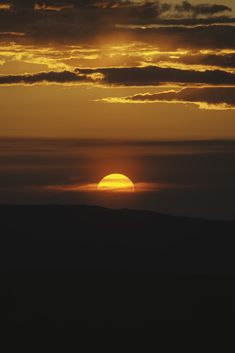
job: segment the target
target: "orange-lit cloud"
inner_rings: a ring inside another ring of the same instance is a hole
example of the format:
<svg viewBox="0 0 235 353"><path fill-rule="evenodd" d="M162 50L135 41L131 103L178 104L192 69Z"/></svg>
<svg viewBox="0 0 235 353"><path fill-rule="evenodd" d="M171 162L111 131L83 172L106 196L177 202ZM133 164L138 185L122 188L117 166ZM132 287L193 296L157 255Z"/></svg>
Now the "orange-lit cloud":
<svg viewBox="0 0 235 353"><path fill-rule="evenodd" d="M60 6L58 5L49 5L45 3L35 3L34 6L34 10L37 11L54 11L59 12L63 10L69 9L73 9L74 7L74 5L72 4L65 4Z"/></svg>
<svg viewBox="0 0 235 353"><path fill-rule="evenodd" d="M0 32L0 36L7 36L18 37L22 37L26 36L26 33L22 32Z"/></svg>
<svg viewBox="0 0 235 353"><path fill-rule="evenodd" d="M12 6L11 5L10 3L0 3L0 12L2 10L6 11L10 10Z"/></svg>
<svg viewBox="0 0 235 353"><path fill-rule="evenodd" d="M72 71L78 67L83 68L93 68L98 71L98 67L115 68L147 67L151 65L166 69L170 68L195 71L220 70L226 71L231 73L235 72L235 65L234 63L235 51L230 49L224 50L203 50L197 51L180 49L171 51L162 51L158 48L152 45L144 45L136 42L124 45L80 46L74 46L66 45L59 48L55 46L20 45L13 42L7 45L0 42L0 57L6 61L5 71L9 74L8 63L10 67L12 61L22 63L22 69L20 73L25 74L25 66L35 65L35 73L37 64L39 72L43 64L50 70L63 71ZM0 41L2 36L7 36L13 40L20 38L26 38L28 34L21 32L10 32L0 33ZM18 67L20 71L20 65Z"/></svg>
<svg viewBox="0 0 235 353"><path fill-rule="evenodd" d="M99 184L95 183L91 183L89 184L83 184L63 185L47 186L45 189L53 191L64 192L98 192L97 188ZM137 193L159 191L166 189L173 188L177 187L175 186L170 184L164 183L142 182L139 182L135 183L135 192ZM122 193L122 192L126 193L126 191L122 189L121 189L117 191L111 191L107 190L106 192L117 192Z"/></svg>
<svg viewBox="0 0 235 353"><path fill-rule="evenodd" d="M154 94L144 93L146 94L137 94L133 96L120 98L116 97L111 97L102 100L109 103L172 103L195 104L200 108L203 109L220 110L235 109L235 87L205 87L197 88L185 88L179 91L174 91L174 90L162 92Z"/></svg>

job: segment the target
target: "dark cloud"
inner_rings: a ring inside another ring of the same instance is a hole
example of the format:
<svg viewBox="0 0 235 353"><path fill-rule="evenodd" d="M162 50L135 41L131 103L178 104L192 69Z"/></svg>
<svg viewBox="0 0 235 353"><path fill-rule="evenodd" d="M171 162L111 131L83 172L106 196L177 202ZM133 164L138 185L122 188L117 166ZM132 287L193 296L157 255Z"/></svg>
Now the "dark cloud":
<svg viewBox="0 0 235 353"><path fill-rule="evenodd" d="M45 82L52 83L97 83L106 85L125 86L140 86L179 85L183 84L194 85L224 85L235 86L235 74L219 70L208 70L203 72L191 70L185 70L166 68L162 68L154 66L150 66L148 67L107 68L87 69L77 69L72 72L68 71L58 72L43 72L35 74L13 75L0 76L0 84L4 85L19 84L33 84Z"/></svg>
<svg viewBox="0 0 235 353"><path fill-rule="evenodd" d="M43 0L45 1L37 0L10 0L3 3L8 3L12 4L16 8L34 8L34 4L49 6L66 6L71 5L75 8L92 8L105 10L108 9L117 10L121 8L130 9L136 9L143 10L147 9L155 13L160 14L170 10L174 10L179 13L183 12L191 14L192 13L196 15L210 15L231 11L230 7L224 5L212 4L206 4L204 3L196 5L193 4L188 1L183 1L175 6L171 4L171 1L167 2L156 0L145 0L141 1L129 0L70 0L63 1L53 0Z"/></svg>
<svg viewBox="0 0 235 353"><path fill-rule="evenodd" d="M203 53L200 51L195 50L185 54L182 52L176 52L175 55L169 55L169 52L164 53L164 52L157 53L150 58L152 64L157 65L162 65L162 64L175 67L179 64L184 64L185 69L189 69L195 67L196 71L198 65L204 69L208 69L213 70L213 67L222 70L231 71L232 73L235 66L235 52L228 53L225 51L219 51L213 50L208 54L207 52ZM140 57L137 52L137 55L132 54L135 59L136 65L140 65L143 61L147 63L148 58L144 61L145 58Z"/></svg>
<svg viewBox="0 0 235 353"><path fill-rule="evenodd" d="M18 17L15 13L10 14L11 20L0 12L0 35L1 41L11 42L14 38L15 43L24 44L49 45L53 44L96 45L100 43L127 43L134 41L154 45L162 50L175 50L179 48L192 49L235 49L235 26L226 24L227 19L223 18L220 25L213 25L214 21L206 20L209 23L198 25L194 20L188 19L180 21L178 20L171 20L163 21L162 25L156 28L149 27L137 28L124 25L116 27L115 20L110 17L110 22L104 21L94 14L90 14L89 18L80 14L75 21L70 16L66 16L58 11L56 17L48 15L50 18L43 16L42 11L33 11L40 13L31 15L28 24L25 20L25 16ZM25 35L17 36L17 33L21 33ZM234 18L228 22L234 21ZM37 17L37 20L32 20ZM216 24L218 19L215 19Z"/></svg>
<svg viewBox="0 0 235 353"><path fill-rule="evenodd" d="M235 18L234 17L222 16L214 16L212 17L204 17L197 18L199 17L181 18L160 18L150 25L150 27L154 25L159 26L163 25L168 26L179 26L184 27L182 26L190 27L203 25L224 24L232 24L235 22Z"/></svg>
<svg viewBox="0 0 235 353"><path fill-rule="evenodd" d="M205 87L201 88L186 88L179 91L170 91L153 94L138 94L133 96L127 97L123 100L137 102L172 102L195 103L200 105L203 107L212 107L222 109L220 108L228 109L235 108L235 88L223 87L215 88L217 87Z"/></svg>
<svg viewBox="0 0 235 353"><path fill-rule="evenodd" d="M188 65L195 65L212 66L216 66L224 68L235 68L235 53L231 54L206 54L202 55L202 54L183 56L179 61L181 62Z"/></svg>
<svg viewBox="0 0 235 353"><path fill-rule="evenodd" d="M41 3L39 2L34 4L34 10L39 11L61 11L65 10L72 9L74 8L73 4L67 4L62 2L57 4L57 3L52 4L52 5L44 3Z"/></svg>
<svg viewBox="0 0 235 353"><path fill-rule="evenodd" d="M103 75L102 83L112 85L135 86L151 86L166 84L197 84L220 85L235 85L235 75L228 72L218 70L204 71L205 72L190 70L184 70L169 68L162 68L154 66L150 66L146 67L120 68L114 68L86 69L79 69L78 72L85 75L97 74L98 73Z"/></svg>
<svg viewBox="0 0 235 353"><path fill-rule="evenodd" d="M234 19L226 16L225 11L230 11L231 9L223 5L193 5L188 2L184 2L178 6L174 6L167 2L155 1L142 1L142 2L114 0L99 0L81 1L77 0L59 1L41 1L21 0L23 1L11 0L12 7L10 11L0 11L0 32L5 33L14 33L21 32L27 34L27 38L16 38L19 42L36 41L48 42L53 41L58 42L69 41L78 43L97 40L97 38L104 39L107 35L127 37L129 35L135 36L141 40L143 36L147 37L150 36L151 40L156 43L160 41L162 36L167 35L171 44L171 32L153 31L145 30L145 32L117 28L118 25L149 25L153 24L176 25L191 25L221 23L229 23L234 22ZM182 36L182 44L187 43L187 33L183 32L178 29L174 29L174 41L177 35ZM198 33L191 33L194 41ZM208 43L212 37L207 33ZM200 45L201 38L197 36ZM205 27L202 33L206 34ZM199 17L203 14L203 18Z"/></svg>
<svg viewBox="0 0 235 353"><path fill-rule="evenodd" d="M0 85L4 85L25 84L29 84L29 85L46 82L51 83L74 83L88 81L90 80L83 75L79 75L78 73L66 71L62 71L64 72L43 72L35 74L29 75L30 74L20 75L14 75L0 76Z"/></svg>
<svg viewBox="0 0 235 353"><path fill-rule="evenodd" d="M140 29L134 29L131 31L133 36L141 41L154 44L161 47L162 50L174 50L178 48L195 49L235 49L235 26L223 25L212 25L210 26L198 26L194 27L176 26L178 27L173 26L156 28Z"/></svg>
<svg viewBox="0 0 235 353"><path fill-rule="evenodd" d="M188 13L195 17L202 15L204 16L213 15L224 12L229 11L231 12L233 10L229 7L224 5L210 4L202 4L194 5L192 4L188 1L183 1L180 5L176 5L175 8L177 12L182 13Z"/></svg>

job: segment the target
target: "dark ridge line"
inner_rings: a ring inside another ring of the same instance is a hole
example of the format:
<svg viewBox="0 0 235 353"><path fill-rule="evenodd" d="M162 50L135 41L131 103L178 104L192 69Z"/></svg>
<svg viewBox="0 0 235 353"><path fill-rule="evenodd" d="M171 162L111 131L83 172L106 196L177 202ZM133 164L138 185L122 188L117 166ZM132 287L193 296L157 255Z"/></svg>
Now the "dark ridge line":
<svg viewBox="0 0 235 353"><path fill-rule="evenodd" d="M218 219L188 216L168 214L166 214L151 210L140 209L116 208L110 208L97 205L69 204L0 204L0 211L5 208L6 209L14 208L25 209L63 209L67 209L71 208L81 210L91 210L95 211L106 212L114 214L118 214L123 213L131 215L132 214L142 214L146 216L151 216L151 217L155 216L157 218L170 218L176 220L199 222L212 223L223 223L228 224L230 223L235 224L235 219Z"/></svg>

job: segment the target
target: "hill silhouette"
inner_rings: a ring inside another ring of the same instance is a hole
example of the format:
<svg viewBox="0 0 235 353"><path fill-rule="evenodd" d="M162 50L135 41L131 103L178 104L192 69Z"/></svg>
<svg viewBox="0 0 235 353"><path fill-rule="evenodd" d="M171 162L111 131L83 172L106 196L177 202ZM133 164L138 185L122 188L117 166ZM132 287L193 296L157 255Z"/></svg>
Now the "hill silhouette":
<svg viewBox="0 0 235 353"><path fill-rule="evenodd" d="M99 207L85 206L0 206L1 220L1 239L0 270L40 270L115 271L134 271L214 273L233 273L235 269L235 259L234 255L235 241L235 222L206 220L169 216L147 211L121 210L112 210Z"/></svg>
<svg viewBox="0 0 235 353"><path fill-rule="evenodd" d="M69 327L134 327L153 326L157 320L168 320L234 318L235 293L233 288L235 268L234 250L235 246L235 222L184 218L164 215L153 212L129 210L112 210L99 207L85 206L0 206L1 235L0 240L0 272L17 272L16 277L2 278L1 303L1 322L19 326L33 324L37 327L54 324ZM100 277L95 279L90 277L82 278L80 272L154 272L149 281L133 280L120 281L114 276L108 275L103 281ZM46 275L45 272L65 272L67 277ZM26 277L22 272L30 272L35 274Z"/></svg>

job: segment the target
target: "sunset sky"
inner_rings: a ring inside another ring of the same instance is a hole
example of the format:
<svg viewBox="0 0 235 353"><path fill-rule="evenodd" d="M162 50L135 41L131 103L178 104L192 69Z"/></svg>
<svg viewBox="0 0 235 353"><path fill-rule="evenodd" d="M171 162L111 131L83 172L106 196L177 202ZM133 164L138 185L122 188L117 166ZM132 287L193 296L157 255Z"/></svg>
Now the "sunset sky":
<svg viewBox="0 0 235 353"><path fill-rule="evenodd" d="M235 149L235 10L234 0L193 0L189 1L171 0L167 1L145 0L70 0L62 1L10 0L0 2L0 95L1 99L0 132L0 202L87 202L83 196L54 196L55 190L45 189L51 186L66 185L78 180L87 184L97 182L108 173L124 173L136 182L154 184L153 191L141 196L141 200L130 202L131 206L135 206L161 210L167 212L216 217L235 217L232 201L235 191L233 183L235 173L233 165ZM215 192L219 192L217 209L214 204ZM193 205L188 208L190 191ZM160 189L163 196L155 195ZM40 188L44 199L39 198ZM90 202L100 203L96 198ZM178 206L176 199L181 200Z"/></svg>

